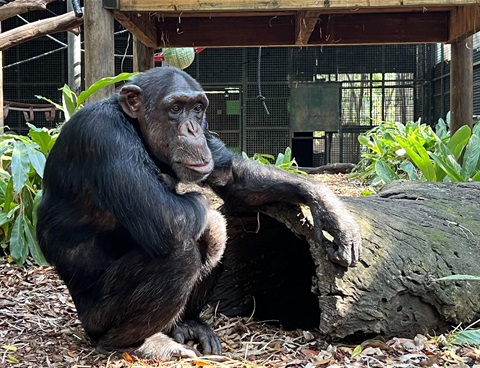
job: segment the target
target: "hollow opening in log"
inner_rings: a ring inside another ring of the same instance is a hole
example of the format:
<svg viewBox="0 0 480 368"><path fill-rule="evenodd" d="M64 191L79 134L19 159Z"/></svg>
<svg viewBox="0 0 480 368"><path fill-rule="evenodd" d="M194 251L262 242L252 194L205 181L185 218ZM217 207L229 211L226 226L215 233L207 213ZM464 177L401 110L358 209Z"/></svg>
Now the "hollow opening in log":
<svg viewBox="0 0 480 368"><path fill-rule="evenodd" d="M229 229L229 239L224 258L224 270L209 304L218 305L218 311L228 316L252 316L258 320L280 325L286 329L309 329L318 328L320 316L318 297L312 292L312 286L315 275L315 265L309 250L309 245L307 241L298 237L284 225L273 218L255 214L228 219Z"/></svg>

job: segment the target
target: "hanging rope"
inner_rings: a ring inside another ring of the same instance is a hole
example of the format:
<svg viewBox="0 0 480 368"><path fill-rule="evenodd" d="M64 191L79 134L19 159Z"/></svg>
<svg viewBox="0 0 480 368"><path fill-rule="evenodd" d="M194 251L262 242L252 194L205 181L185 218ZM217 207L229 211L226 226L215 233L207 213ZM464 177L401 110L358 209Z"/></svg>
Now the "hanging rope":
<svg viewBox="0 0 480 368"><path fill-rule="evenodd" d="M269 115L269 111L265 102L266 98L262 95L261 88L261 63L262 49L263 48L259 47L258 52L257 75L258 89L258 94L257 98L261 101L263 105L267 115Z"/></svg>

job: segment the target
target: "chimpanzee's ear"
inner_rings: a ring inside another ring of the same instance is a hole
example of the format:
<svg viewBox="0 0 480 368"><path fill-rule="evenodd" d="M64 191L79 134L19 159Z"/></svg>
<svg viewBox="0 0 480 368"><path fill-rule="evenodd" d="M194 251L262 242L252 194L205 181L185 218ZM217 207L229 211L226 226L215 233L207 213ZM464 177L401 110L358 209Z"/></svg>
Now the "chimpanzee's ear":
<svg viewBox="0 0 480 368"><path fill-rule="evenodd" d="M126 85L122 87L120 91L118 100L120 105L125 113L129 116L133 118L138 118L138 114L142 107L142 98L141 100L142 89L136 85L130 84L132 85Z"/></svg>

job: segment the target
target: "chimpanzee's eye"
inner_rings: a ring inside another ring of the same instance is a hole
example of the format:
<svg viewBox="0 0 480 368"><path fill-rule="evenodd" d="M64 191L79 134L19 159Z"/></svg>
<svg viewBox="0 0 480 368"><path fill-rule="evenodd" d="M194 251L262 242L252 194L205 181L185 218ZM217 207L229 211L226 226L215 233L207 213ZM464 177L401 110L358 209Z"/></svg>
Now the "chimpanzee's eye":
<svg viewBox="0 0 480 368"><path fill-rule="evenodd" d="M204 109L204 105L201 103L199 103L195 105L193 109L196 112L202 112Z"/></svg>
<svg viewBox="0 0 480 368"><path fill-rule="evenodd" d="M174 113L178 113L182 110L181 109L180 105L176 104L175 104L173 105L172 105L170 110Z"/></svg>

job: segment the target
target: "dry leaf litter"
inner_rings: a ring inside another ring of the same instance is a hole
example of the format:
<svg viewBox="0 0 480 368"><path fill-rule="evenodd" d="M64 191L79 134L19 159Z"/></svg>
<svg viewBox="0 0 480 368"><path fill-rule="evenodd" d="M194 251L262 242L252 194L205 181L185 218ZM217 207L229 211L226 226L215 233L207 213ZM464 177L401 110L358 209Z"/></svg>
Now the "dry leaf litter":
<svg viewBox="0 0 480 368"><path fill-rule="evenodd" d="M441 367L480 367L480 346L459 346L447 344L446 340L418 335L414 339L394 338L388 341L377 339L364 341L359 345L334 344L322 340L315 331L286 331L264 322L245 317L229 318L215 313L214 307L207 307L203 316L212 326L222 341L224 354L220 356L211 356L162 362L154 360L141 360L127 354L104 355L97 352L86 340L73 303L65 286L58 278L51 267L36 267L28 262L23 268L7 262L6 257L0 257L0 367L70 367L74 368L167 367L183 368L198 367L241 367L245 368L278 367ZM359 183L349 181L346 174L324 175L315 175L317 180L327 183L338 195L357 196L363 189ZM213 205L218 206L220 201L212 196Z"/></svg>

